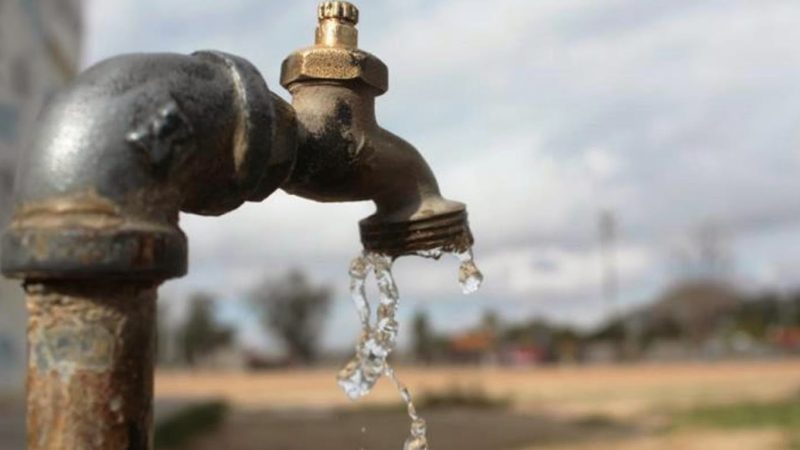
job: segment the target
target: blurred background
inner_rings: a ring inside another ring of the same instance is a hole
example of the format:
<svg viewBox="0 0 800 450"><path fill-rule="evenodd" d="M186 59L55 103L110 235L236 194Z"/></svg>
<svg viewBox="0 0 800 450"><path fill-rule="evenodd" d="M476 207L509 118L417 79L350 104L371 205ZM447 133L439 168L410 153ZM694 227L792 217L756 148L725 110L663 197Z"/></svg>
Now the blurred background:
<svg viewBox="0 0 800 450"><path fill-rule="evenodd" d="M401 293L400 346L393 357L399 375L412 389L435 450L691 448L800 448L800 90L796 85L800 75L800 4L792 0L670 0L499 0L491 4L470 0L361 1L360 47L380 57L390 68L390 91L377 102L381 124L415 144L433 167L445 196L468 203L476 254L487 281L479 292L463 297L457 283L457 259L400 258L393 270ZM248 204L218 219L184 215L181 220L190 242L190 275L161 287L156 439L159 448L304 449L399 449L409 429L398 395L386 380L366 401L352 405L336 385L335 372L349 358L360 330L348 293L347 264L360 250L356 221L372 213L372 204L317 204L279 192L260 204ZM276 94L289 98L278 82L281 61L293 50L313 43L317 1L206 0L0 0L0 221L9 219L15 163L46 99L84 68L118 53L217 49L243 56L255 64ZM0 448L23 449L24 305L18 283L0 280Z"/></svg>

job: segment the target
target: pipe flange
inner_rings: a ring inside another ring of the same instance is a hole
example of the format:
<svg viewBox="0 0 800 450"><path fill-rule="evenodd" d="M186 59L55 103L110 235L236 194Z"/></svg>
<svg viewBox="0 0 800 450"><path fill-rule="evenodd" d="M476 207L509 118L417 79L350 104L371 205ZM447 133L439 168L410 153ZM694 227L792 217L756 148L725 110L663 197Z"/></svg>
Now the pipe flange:
<svg viewBox="0 0 800 450"><path fill-rule="evenodd" d="M178 228L146 228L132 226L103 230L94 230L83 228L60 229L50 228L9 229L3 234L1 242L3 251L0 257L3 273L7 277L33 280L62 279L95 279L99 278L137 280L161 280L183 276L187 269L187 244L185 235Z"/></svg>

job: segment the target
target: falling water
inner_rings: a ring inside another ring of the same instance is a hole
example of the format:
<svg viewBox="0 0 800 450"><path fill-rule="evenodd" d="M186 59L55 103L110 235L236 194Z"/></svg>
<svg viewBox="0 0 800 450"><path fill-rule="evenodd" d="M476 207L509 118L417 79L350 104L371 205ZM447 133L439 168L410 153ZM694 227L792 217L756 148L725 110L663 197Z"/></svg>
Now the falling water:
<svg viewBox="0 0 800 450"><path fill-rule="evenodd" d="M396 318L399 302L399 293L391 272L393 259L387 255L364 251L351 262L349 271L351 296L361 322L362 331L356 346L355 354L340 371L338 375L338 384L351 400L356 400L368 394L383 374L393 382L406 406L411 422L410 435L405 442L402 450L428 450L425 420L418 415L409 390L398 378L387 360L395 346L399 329L399 325ZM475 264L471 248L461 252L453 252L460 262L458 279L464 294L476 292L483 280L483 276ZM373 272L380 293L375 323L371 323L371 308L366 295L366 279L370 272ZM417 252L417 256L438 259L446 252L440 249Z"/></svg>

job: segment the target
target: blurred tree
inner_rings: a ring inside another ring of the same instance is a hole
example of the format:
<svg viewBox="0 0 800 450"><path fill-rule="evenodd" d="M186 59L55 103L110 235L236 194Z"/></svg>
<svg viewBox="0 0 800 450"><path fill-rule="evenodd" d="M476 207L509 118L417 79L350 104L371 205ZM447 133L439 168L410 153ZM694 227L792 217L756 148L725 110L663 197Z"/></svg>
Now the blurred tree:
<svg viewBox="0 0 800 450"><path fill-rule="evenodd" d="M481 328L483 332L487 333L491 341L489 353L490 353L489 357L497 357L497 353L500 342L500 337L502 326L501 321L496 311L490 310L485 310L481 319Z"/></svg>
<svg viewBox="0 0 800 450"><path fill-rule="evenodd" d="M172 331L169 326L167 321L168 309L166 300L160 298L157 305L156 340L156 363L160 365L165 365L171 363L172 351L172 341L174 338Z"/></svg>
<svg viewBox="0 0 800 450"><path fill-rule="evenodd" d="M263 325L283 341L291 359L306 364L314 362L318 355L318 342L322 327L322 323L328 310L332 294L328 287L311 285L304 273L298 270L293 270L283 279L266 282L252 294L251 301L261 316Z"/></svg>
<svg viewBox="0 0 800 450"><path fill-rule="evenodd" d="M496 337L500 332L502 323L501 325L500 319L498 315L495 311L491 310L486 310L483 314L481 321L481 328L485 331L490 333Z"/></svg>
<svg viewBox="0 0 800 450"><path fill-rule="evenodd" d="M673 249L673 254L675 274L679 281L688 279L711 280L723 281L729 278L733 270L733 253L730 241L730 233L723 224L712 222L706 222L699 225L676 242Z"/></svg>
<svg viewBox="0 0 800 450"><path fill-rule="evenodd" d="M436 339L432 332L429 321L428 314L424 311L417 311L413 320L413 349L414 355L417 361L428 364L432 363L434 351L436 346Z"/></svg>
<svg viewBox="0 0 800 450"><path fill-rule="evenodd" d="M651 319L665 323L671 323L677 325L682 339L688 344L698 346L717 333L719 325L724 323L741 305L741 297L739 293L726 283L708 279L697 279L676 284L663 293L652 308Z"/></svg>
<svg viewBox="0 0 800 450"><path fill-rule="evenodd" d="M187 365L193 366L203 357L220 348L231 344L235 332L229 328L221 326L214 320L213 311L214 299L207 293L197 293L190 298L188 314L180 332L180 345L184 360Z"/></svg>
<svg viewBox="0 0 800 450"><path fill-rule="evenodd" d="M781 315L782 309L781 300L777 294L768 292L749 299L741 304L733 316L733 322L736 329L746 333L750 336L757 339L765 339L770 328L781 325Z"/></svg>

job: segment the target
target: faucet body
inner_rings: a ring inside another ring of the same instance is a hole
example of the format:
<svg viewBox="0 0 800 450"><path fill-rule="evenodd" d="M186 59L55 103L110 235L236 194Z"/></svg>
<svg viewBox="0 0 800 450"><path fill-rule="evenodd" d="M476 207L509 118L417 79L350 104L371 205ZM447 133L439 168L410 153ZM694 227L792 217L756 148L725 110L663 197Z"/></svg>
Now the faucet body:
<svg viewBox="0 0 800 450"><path fill-rule="evenodd" d="M361 240L366 249L397 256L435 249L463 252L473 241L467 222L465 205L443 198L433 172L418 151L409 143L378 125L375 114L375 98L388 90L388 67L375 56L357 48L358 34L355 26L358 20L358 10L344 2L329 2L319 8L315 45L295 52L285 60L282 67L281 84L290 91L300 130L296 165L289 179L282 187L288 192L319 201L347 201L372 200L376 206L376 213L360 222Z"/></svg>
<svg viewBox="0 0 800 450"><path fill-rule="evenodd" d="M363 247L394 257L426 250L465 250L472 242L463 204L442 198L434 174L416 149L377 124L374 99L388 89L388 69L379 59L356 48L358 10L347 2L327 2L320 7L315 46L294 53L284 62L281 81L294 97L291 106L269 91L259 72L245 59L222 53L126 55L107 60L85 71L46 108L17 174L15 214L1 239L3 274L24 280L29 313L28 446L30 450L152 450L152 395L156 289L164 280L183 275L187 268L187 242L178 225L179 211L218 216L248 201L261 201L278 188L314 200L328 202L373 200L377 212L360 222Z"/></svg>

